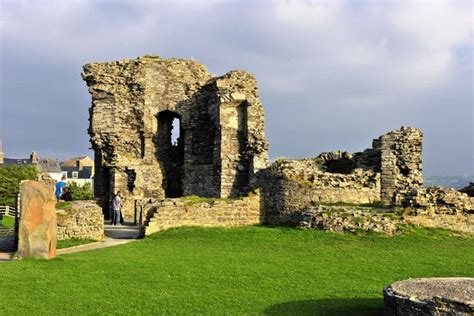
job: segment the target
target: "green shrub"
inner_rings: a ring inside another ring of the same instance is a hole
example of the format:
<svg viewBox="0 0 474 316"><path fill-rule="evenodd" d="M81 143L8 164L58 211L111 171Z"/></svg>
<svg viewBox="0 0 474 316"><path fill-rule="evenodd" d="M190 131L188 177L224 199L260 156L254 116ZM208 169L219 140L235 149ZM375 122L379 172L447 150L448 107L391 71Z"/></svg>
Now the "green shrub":
<svg viewBox="0 0 474 316"><path fill-rule="evenodd" d="M19 192L19 185L22 180L35 179L37 178L38 171L35 165L12 165L10 166L6 166L0 167L0 205L4 206L8 206L15 207L16 203L17 196Z"/></svg>
<svg viewBox="0 0 474 316"><path fill-rule="evenodd" d="M81 186L74 182L70 182L67 186L70 190L72 195L73 200L89 200L93 199L93 189L91 184L90 183L86 183L82 186Z"/></svg>
<svg viewBox="0 0 474 316"><path fill-rule="evenodd" d="M72 206L72 202L68 201L60 201L58 202L57 202L55 207L57 208L55 209L64 209L62 210L70 209Z"/></svg>

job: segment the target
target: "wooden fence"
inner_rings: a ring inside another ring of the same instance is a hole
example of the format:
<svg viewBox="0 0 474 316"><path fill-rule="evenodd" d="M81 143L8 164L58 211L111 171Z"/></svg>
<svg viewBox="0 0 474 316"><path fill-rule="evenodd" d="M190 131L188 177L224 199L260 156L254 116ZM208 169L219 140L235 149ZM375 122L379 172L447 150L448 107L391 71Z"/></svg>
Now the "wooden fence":
<svg viewBox="0 0 474 316"><path fill-rule="evenodd" d="M17 215L18 214L15 208L8 206L0 206L0 250L5 247L5 244L8 244L13 243L16 235L16 227L18 222ZM5 216L13 217L12 218L13 222L13 226L9 227L2 225Z"/></svg>
<svg viewBox="0 0 474 316"><path fill-rule="evenodd" d="M12 207L8 206L0 206L0 218L4 216L4 215L13 216L11 217L16 217L17 215L16 209Z"/></svg>

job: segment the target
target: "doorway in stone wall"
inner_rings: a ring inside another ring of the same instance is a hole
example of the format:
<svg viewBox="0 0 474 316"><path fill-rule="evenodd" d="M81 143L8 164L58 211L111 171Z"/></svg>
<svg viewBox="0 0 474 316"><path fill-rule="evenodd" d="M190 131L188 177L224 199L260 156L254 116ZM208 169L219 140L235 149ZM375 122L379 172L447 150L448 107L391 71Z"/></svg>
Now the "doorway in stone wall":
<svg viewBox="0 0 474 316"><path fill-rule="evenodd" d="M183 185L182 181L183 177L184 153L184 135L180 115L174 112L167 110L160 112L157 116L157 125L158 123L157 133L155 138L156 150L156 156L163 172L163 187L165 192L165 196L171 198L183 196Z"/></svg>

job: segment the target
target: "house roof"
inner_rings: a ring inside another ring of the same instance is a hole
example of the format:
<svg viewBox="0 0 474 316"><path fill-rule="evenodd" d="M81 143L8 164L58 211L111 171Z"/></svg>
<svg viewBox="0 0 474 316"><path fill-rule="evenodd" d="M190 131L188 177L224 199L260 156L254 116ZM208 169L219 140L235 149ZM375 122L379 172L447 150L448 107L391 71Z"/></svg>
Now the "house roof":
<svg viewBox="0 0 474 316"><path fill-rule="evenodd" d="M57 159L51 158L41 158L40 160L39 158L38 164L39 166L43 172L54 173L62 173L60 165Z"/></svg>
<svg viewBox="0 0 474 316"><path fill-rule="evenodd" d="M4 158L3 165L20 165L31 164L31 160L28 158Z"/></svg>
<svg viewBox="0 0 474 316"><path fill-rule="evenodd" d="M78 166L76 165L77 161L82 161L83 165L86 166L92 166L94 165L94 161L90 158L87 156L83 156L79 157L73 157L68 159L61 164L62 167L66 167L70 168Z"/></svg>

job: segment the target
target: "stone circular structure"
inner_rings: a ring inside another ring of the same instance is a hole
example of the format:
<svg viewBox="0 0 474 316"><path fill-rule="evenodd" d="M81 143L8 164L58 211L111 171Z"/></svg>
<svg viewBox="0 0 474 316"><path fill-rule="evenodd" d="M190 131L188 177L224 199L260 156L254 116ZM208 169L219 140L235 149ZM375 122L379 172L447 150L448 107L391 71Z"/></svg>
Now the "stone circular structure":
<svg viewBox="0 0 474 316"><path fill-rule="evenodd" d="M421 278L417 279L412 279L396 282L391 285L384 288L384 315L474 315L474 278Z"/></svg>

